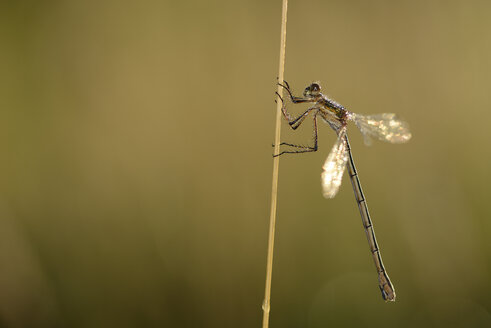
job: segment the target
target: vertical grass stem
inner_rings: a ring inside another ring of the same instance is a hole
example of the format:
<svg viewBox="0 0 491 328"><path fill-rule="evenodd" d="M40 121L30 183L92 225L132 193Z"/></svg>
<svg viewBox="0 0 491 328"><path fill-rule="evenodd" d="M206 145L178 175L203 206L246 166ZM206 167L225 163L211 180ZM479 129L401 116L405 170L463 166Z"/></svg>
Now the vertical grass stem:
<svg viewBox="0 0 491 328"><path fill-rule="evenodd" d="M271 287L273 260L274 241L277 203L278 178L279 170L279 156L273 158L272 194L271 201L270 221L268 242L267 265L266 275L265 294L263 304L263 321L262 328L269 328L270 301L271 295ZM287 0L283 0L282 9L280 47L279 66L278 79L280 82L284 80L284 68L285 60L286 38L287 8ZM282 102L278 100L277 103L274 153L279 155L280 149L281 116L282 116L281 110ZM283 95L283 88L279 86L277 88L278 94Z"/></svg>

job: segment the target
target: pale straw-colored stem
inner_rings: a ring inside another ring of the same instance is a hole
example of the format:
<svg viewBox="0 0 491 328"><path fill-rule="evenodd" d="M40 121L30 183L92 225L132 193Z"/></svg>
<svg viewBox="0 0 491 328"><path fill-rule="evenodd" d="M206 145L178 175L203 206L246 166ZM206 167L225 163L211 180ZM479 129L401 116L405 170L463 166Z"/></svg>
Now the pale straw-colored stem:
<svg viewBox="0 0 491 328"><path fill-rule="evenodd" d="M279 166L279 156L273 158L273 167L272 190L271 204L270 221L268 245L266 278L265 291L265 295L263 303L263 321L262 328L269 328L270 301L271 289L274 242L277 202L278 178ZM279 65L278 80L281 83L284 79L284 66L285 60L286 38L287 6L287 0L283 0L282 12ZM274 148L274 154L279 154L280 150L280 139L282 108L282 103L278 98L277 103L276 124ZM278 85L277 90L280 95L283 95L283 88Z"/></svg>

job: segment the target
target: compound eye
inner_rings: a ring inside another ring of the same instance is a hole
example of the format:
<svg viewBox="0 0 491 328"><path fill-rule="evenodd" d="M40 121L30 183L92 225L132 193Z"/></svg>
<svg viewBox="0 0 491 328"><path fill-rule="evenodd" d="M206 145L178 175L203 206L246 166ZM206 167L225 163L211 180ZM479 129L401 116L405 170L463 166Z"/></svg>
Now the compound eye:
<svg viewBox="0 0 491 328"><path fill-rule="evenodd" d="M319 90L320 92L320 85L316 83L313 83L311 86L312 91L318 92Z"/></svg>

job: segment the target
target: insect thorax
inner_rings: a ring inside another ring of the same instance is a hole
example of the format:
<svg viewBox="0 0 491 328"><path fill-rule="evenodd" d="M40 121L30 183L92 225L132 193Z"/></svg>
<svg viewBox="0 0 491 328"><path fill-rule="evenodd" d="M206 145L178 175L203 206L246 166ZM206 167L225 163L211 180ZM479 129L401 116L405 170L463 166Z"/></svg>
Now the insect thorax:
<svg viewBox="0 0 491 328"><path fill-rule="evenodd" d="M346 118L347 111L345 107L333 100L325 96L321 97L323 98L317 102L324 107L324 108L332 113L340 120L345 120Z"/></svg>

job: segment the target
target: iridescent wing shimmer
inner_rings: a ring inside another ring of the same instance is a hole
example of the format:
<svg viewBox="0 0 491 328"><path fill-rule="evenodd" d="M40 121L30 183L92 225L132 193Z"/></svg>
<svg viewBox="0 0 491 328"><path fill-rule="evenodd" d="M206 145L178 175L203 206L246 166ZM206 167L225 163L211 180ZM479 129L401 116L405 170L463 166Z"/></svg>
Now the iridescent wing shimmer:
<svg viewBox="0 0 491 328"><path fill-rule="evenodd" d="M351 118L360 130L364 136L366 145L370 145L371 141L370 136L380 140L392 143L403 143L409 141L411 137L411 134L407 123L398 119L396 114L390 113L377 114L368 116L352 113L351 114Z"/></svg>
<svg viewBox="0 0 491 328"><path fill-rule="evenodd" d="M346 128L344 127L339 130L337 139L334 145L323 166L323 171L321 175L321 180L323 192L323 196L326 198L333 198L337 193L341 184L343 174L345 170L348 159L348 155L346 137Z"/></svg>

